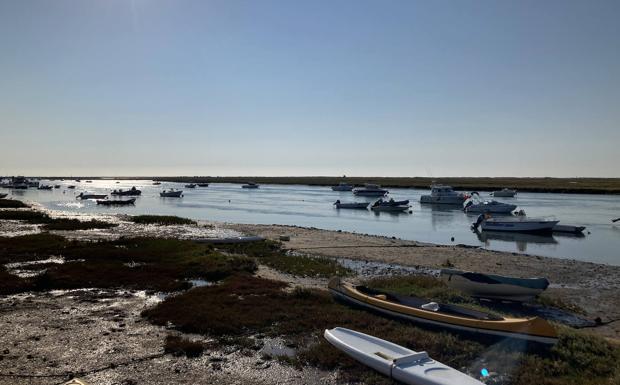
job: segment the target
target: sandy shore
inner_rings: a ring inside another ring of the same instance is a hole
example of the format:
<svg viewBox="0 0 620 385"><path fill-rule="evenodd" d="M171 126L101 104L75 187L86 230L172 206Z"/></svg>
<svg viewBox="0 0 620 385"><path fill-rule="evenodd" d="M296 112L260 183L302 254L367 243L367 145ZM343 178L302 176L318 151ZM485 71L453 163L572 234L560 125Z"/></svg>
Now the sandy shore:
<svg viewBox="0 0 620 385"><path fill-rule="evenodd" d="M535 256L513 253L494 251L468 246L446 246L399 240L391 238L292 226L227 224L228 228L248 234L257 235L278 241L281 236L290 236L290 241L283 242L285 248L314 255L336 258L346 258L355 260L381 262L400 265L436 269L440 269L447 260L459 269L521 277L545 276L552 282L547 292L550 296L575 305L584 310L586 318L593 319L599 317L604 321L620 319L620 267L566 259ZM615 339L620 339L620 321L592 329L601 335Z"/></svg>

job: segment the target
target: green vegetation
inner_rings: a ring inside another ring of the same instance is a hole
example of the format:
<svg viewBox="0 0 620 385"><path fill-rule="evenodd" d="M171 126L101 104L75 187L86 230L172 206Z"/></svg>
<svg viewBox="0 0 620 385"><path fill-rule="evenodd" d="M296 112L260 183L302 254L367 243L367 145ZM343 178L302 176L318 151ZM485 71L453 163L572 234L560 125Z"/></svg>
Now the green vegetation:
<svg viewBox="0 0 620 385"><path fill-rule="evenodd" d="M0 213L0 220L20 220L25 221L31 223L45 223L51 219L47 214L38 211L32 210L2 210Z"/></svg>
<svg viewBox="0 0 620 385"><path fill-rule="evenodd" d="M30 207L30 206L22 202L22 201L10 199L0 199L0 208L26 208Z"/></svg>
<svg viewBox="0 0 620 385"><path fill-rule="evenodd" d="M131 221L138 224L145 224L168 225L195 225L198 223L193 220L176 216L154 215L139 215L137 216L132 216Z"/></svg>
<svg viewBox="0 0 620 385"><path fill-rule="evenodd" d="M118 225L98 220L82 221L77 219L61 218L53 218L44 212L33 210L0 210L0 220L19 220L34 224L44 224L43 229L48 230L77 230L100 229L114 227Z"/></svg>
<svg viewBox="0 0 620 385"><path fill-rule="evenodd" d="M217 245L218 249L233 253L245 255L256 258L257 262L270 267L281 272L297 276L307 276L328 278L334 276L345 276L350 274L350 270L343 267L334 259L318 257L312 257L286 254L281 248L281 243L270 241L261 241L259 242L225 245Z"/></svg>
<svg viewBox="0 0 620 385"><path fill-rule="evenodd" d="M439 177L435 178L425 177L345 177L313 176L311 177L157 177L152 179L186 183L245 183L250 180L260 184L295 184L328 186L344 182L360 186L366 183L373 183L388 187L422 188L427 189L434 182L450 185L457 189L469 191L489 191L504 188L515 188L520 191L566 193L581 193L620 194L620 178L539 178L495 177Z"/></svg>
<svg viewBox="0 0 620 385"><path fill-rule="evenodd" d="M200 342L192 341L188 339L177 336L168 335L165 340L164 345L164 351L167 353L172 354L176 356L185 356L189 358L193 358L198 357L202 354L205 348L205 344Z"/></svg>

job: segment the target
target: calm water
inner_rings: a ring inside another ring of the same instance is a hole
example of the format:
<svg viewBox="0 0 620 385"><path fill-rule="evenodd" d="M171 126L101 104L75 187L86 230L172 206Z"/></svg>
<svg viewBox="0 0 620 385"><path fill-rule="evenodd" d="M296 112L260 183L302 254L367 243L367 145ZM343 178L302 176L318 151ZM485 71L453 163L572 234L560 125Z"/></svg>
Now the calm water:
<svg viewBox="0 0 620 385"><path fill-rule="evenodd" d="M164 214L198 219L242 223L296 225L397 237L405 239L444 244L464 244L480 246L491 249L540 255L572 258L588 261L620 265L620 222L614 226L610 219L620 217L620 196L528 193L519 193L516 198L502 198L497 200L515 203L531 217L554 217L564 224L581 225L588 227L583 237L557 235L543 236L498 233L478 236L470 231L470 225L477 216L468 215L457 209L439 208L419 204L419 197L429 191L417 189L390 189L390 196L397 200L408 199L412 202L412 214L375 213L361 210L337 210L331 205L335 200L352 201L354 197L351 192L333 192L329 188L298 185L263 185L257 190L242 189L237 184L213 184L206 188L185 189L182 184L169 183L153 186L151 181L122 181L96 180L91 183L79 182L54 182L49 184L61 184L63 188L50 191L31 189L23 191L12 190L13 197L39 202L49 209L89 213ZM75 195L82 191L108 193L114 188L129 188L134 186L143 191L133 207L98 207L96 202L75 200ZM173 187L184 190L184 198L159 198L159 191ZM74 191L65 188L70 184L78 185ZM374 199L356 197L357 201Z"/></svg>

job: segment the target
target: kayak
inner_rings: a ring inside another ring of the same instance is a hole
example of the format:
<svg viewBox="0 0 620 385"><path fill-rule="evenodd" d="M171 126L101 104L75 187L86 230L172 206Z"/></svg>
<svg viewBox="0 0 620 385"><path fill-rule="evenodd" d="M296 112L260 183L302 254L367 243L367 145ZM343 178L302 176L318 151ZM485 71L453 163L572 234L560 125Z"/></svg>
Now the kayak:
<svg viewBox="0 0 620 385"><path fill-rule="evenodd" d="M554 328L545 320L537 317L527 318L518 318L504 317L455 305L437 303L419 297L399 295L372 289L362 286L354 286L343 282L336 276L329 281L328 286L330 293L337 299L384 315L435 327L440 327L456 331L487 335L497 337L511 338L549 344L557 343L557 334Z"/></svg>
<svg viewBox="0 0 620 385"><path fill-rule="evenodd" d="M324 337L335 347L356 360L389 377L405 384L416 385L483 385L483 383L459 371L432 359L426 352L417 352L382 339L349 329L337 327L337 328L325 330Z"/></svg>
<svg viewBox="0 0 620 385"><path fill-rule="evenodd" d="M544 291L549 286L549 281L545 278L519 278L490 274L477 273L452 269L441 269L441 277L450 287L464 292L474 297L521 302L526 302L531 300Z"/></svg>

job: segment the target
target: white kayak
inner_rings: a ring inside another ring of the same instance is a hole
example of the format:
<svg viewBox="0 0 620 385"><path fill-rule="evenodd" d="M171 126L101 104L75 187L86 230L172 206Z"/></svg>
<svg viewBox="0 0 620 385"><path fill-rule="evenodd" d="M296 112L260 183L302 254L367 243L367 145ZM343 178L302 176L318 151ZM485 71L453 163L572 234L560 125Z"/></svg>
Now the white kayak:
<svg viewBox="0 0 620 385"><path fill-rule="evenodd" d="M426 352L416 352L387 341L349 329L337 327L324 332L324 337L334 346L356 360L393 379L409 385L484 385L483 383L461 372L430 358Z"/></svg>

